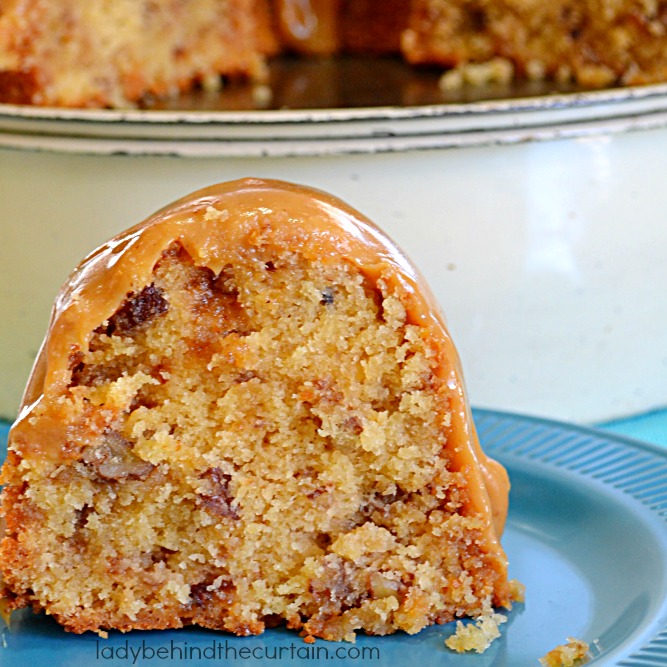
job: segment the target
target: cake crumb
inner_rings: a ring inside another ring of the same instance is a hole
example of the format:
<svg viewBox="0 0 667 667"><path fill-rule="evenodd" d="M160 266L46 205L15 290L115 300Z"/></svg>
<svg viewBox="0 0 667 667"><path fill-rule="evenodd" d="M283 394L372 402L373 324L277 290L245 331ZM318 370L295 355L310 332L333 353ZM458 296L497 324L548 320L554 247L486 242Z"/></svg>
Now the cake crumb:
<svg viewBox="0 0 667 667"><path fill-rule="evenodd" d="M513 62L505 58L496 57L481 63L472 62L463 64L449 70L442 75L439 81L440 90L449 91L456 90L466 85L477 87L492 84L509 84L514 78L514 67Z"/></svg>
<svg viewBox="0 0 667 667"><path fill-rule="evenodd" d="M525 596L526 588L524 584L516 579L509 580L510 592L510 599L514 602L521 603L525 602Z"/></svg>
<svg viewBox="0 0 667 667"><path fill-rule="evenodd" d="M473 623L465 624L460 621L456 622L456 632L445 641L445 645L449 648L459 653L475 650L478 653L484 653L490 646L494 640L500 637L500 633L499 626L507 621L507 617L501 614L491 612L480 617Z"/></svg>
<svg viewBox="0 0 667 667"><path fill-rule="evenodd" d="M4 622L8 629L10 628L11 618L11 609L10 604L8 599L4 597L0 597L0 617Z"/></svg>
<svg viewBox="0 0 667 667"><path fill-rule="evenodd" d="M255 105L260 108L268 108L273 99L273 91L269 85L263 84L259 84L252 87L252 98Z"/></svg>
<svg viewBox="0 0 667 667"><path fill-rule="evenodd" d="M577 667L586 663L590 660L589 646L585 641L574 638L568 637L567 644L563 644L556 647L549 652L538 661L545 667Z"/></svg>

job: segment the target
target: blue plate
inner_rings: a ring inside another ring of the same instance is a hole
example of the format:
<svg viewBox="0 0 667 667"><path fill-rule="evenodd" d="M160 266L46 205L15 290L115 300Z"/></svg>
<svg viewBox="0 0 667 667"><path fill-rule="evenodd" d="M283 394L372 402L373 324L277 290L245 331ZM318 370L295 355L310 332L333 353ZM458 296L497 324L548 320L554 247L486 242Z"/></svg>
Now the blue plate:
<svg viewBox="0 0 667 667"><path fill-rule="evenodd" d="M537 667L538 658L569 637L581 638L591 644L591 665L629 667L667 667L667 450L577 427L520 416L477 410L474 416L484 448L508 468L513 484L504 543L510 559L511 576L527 584L526 604L515 605L502 629L502 636L483 654L453 654L443 644L453 630L452 625L431 627L414 636L359 637L356 644L304 643L296 633L274 628L257 637L241 638L195 628L173 631L111 633L107 641L89 633L81 636L67 634L49 618L23 610L12 616L12 629L1 632L0 665L43 667L82 665L193 665L297 666L338 665L493 667Z"/></svg>

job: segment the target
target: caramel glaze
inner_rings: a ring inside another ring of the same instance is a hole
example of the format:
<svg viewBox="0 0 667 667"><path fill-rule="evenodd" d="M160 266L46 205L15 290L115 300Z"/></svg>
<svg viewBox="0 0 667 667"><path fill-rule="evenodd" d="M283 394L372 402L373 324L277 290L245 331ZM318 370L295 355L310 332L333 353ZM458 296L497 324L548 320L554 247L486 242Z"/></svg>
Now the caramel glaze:
<svg viewBox="0 0 667 667"><path fill-rule="evenodd" d="M452 420L449 438L454 469L464 471L470 483L470 511L488 517L487 545L505 567L506 559L499 540L506 518L509 482L505 469L482 452L465 395L459 359L437 303L421 276L397 247L372 222L336 198L322 192L274 180L244 179L207 188L181 199L97 249L82 262L59 293L53 309L49 329L37 359L23 399L19 417L10 434L11 447L25 457L63 458L63 442L73 436L58 418L55 398L65 394L71 378L69 356L72 350L87 350L91 333L117 310L129 293L139 291L152 281L151 273L162 252L174 241L179 241L196 263L219 273L227 263L233 263L239 248L252 252L260 235L265 248L296 250L307 259L352 262L374 285L382 278L400 298L406 308L409 322L426 330L426 335L437 352L438 365L434 372L447 383ZM52 417L47 426L43 413L38 420L31 419L39 403L48 400ZM206 216L210 206L223 215Z"/></svg>
<svg viewBox="0 0 667 667"><path fill-rule="evenodd" d="M341 43L339 24L339 14L340 0L274 0L277 25L281 41L286 48L312 55L331 55L339 50Z"/></svg>

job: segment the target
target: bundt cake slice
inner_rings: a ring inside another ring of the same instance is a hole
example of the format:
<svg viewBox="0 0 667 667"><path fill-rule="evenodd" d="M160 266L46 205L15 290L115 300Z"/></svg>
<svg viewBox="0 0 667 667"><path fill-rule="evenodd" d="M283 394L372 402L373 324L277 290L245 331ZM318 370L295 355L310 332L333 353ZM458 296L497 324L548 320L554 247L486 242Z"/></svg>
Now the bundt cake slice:
<svg viewBox="0 0 667 667"><path fill-rule="evenodd" d="M511 605L506 556L499 542L507 508L508 480L503 468L481 452L464 394L457 355L428 289L396 247L364 217L329 195L280 182L249 179L215 186L183 199L99 248L80 265L57 298L48 333L24 396L24 406L10 434L9 454L2 472L2 509L7 526L0 553L6 605L44 610L72 632L167 628L196 624L242 635L257 634L276 622L328 640L353 639L356 630L382 635L400 630L413 634L430 624L489 614L494 606Z"/></svg>

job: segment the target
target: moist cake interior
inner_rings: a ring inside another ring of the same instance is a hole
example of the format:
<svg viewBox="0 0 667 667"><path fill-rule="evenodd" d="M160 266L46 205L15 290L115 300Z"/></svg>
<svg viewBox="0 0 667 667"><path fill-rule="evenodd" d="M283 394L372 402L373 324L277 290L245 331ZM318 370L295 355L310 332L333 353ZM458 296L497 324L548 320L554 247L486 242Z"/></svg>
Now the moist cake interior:
<svg viewBox="0 0 667 667"><path fill-rule="evenodd" d="M71 436L60 460L23 458L10 451L12 466L5 501L14 508L8 519L4 558L8 582L20 602L49 601L48 610L71 631L172 627L194 623L247 636L279 623L325 639L352 639L358 627L377 635L402 630L413 633L430 623L484 613L506 593L501 575L485 559L485 520L469 511L465 471L455 470L446 447L450 417L444 382L433 372L436 353L422 329L408 322L400 298L383 281L371 282L350 262L306 259L297 252L262 247L245 248L218 274L197 265L177 241L171 244L154 267L151 283L134 292L91 336L88 349L70 350L71 384L57 406Z"/></svg>

